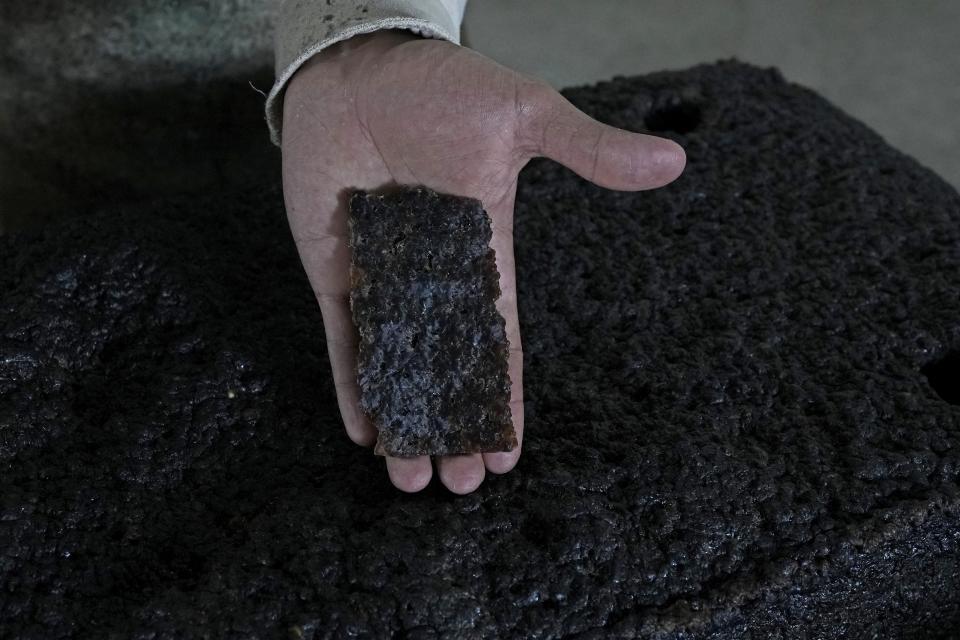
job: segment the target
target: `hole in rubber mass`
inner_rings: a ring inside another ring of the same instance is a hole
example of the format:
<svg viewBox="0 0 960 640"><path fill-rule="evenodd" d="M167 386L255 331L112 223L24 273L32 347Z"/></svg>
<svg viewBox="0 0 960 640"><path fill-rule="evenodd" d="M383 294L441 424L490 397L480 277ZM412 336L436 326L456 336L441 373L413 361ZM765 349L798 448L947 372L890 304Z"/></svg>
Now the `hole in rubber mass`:
<svg viewBox="0 0 960 640"><path fill-rule="evenodd" d="M927 378L931 386L942 399L951 404L960 405L960 350L952 350L942 358L923 367L921 371Z"/></svg>

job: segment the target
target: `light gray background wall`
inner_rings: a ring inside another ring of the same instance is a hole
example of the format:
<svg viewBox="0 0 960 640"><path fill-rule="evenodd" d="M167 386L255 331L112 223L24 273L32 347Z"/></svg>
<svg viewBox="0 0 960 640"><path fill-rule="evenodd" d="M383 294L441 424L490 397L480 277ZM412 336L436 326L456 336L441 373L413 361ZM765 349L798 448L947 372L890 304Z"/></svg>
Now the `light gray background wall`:
<svg viewBox="0 0 960 640"><path fill-rule="evenodd" d="M469 0L464 29L472 47L513 68L542 77L558 88L626 75L676 68L733 56L754 64L779 67L787 79L809 86L881 133L893 146L907 152L960 188L960 0Z"/></svg>

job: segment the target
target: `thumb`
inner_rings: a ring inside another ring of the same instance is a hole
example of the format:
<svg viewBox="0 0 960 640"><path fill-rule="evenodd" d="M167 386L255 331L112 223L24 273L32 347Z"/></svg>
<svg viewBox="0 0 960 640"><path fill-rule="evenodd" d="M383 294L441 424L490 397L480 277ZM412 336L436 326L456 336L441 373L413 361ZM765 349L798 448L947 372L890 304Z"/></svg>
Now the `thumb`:
<svg viewBox="0 0 960 640"><path fill-rule="evenodd" d="M518 147L525 161L538 156L547 157L565 166L587 180L607 189L634 191L656 188L668 184L682 174L686 161L685 152L679 144L664 138L631 132L600 123L578 109L546 82L538 81L527 85L517 98L522 102L517 106L520 114Z"/></svg>

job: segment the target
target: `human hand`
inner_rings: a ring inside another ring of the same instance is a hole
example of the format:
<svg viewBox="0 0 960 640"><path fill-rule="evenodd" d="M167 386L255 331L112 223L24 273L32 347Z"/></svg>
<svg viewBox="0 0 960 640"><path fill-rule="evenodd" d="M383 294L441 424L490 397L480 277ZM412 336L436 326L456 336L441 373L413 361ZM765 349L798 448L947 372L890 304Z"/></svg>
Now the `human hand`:
<svg viewBox="0 0 960 640"><path fill-rule="evenodd" d="M496 306L505 319L510 348L511 412L519 443L523 438L522 351L518 319L513 244L513 214L518 172L533 156L549 157L601 187L632 191L661 187L678 177L686 164L683 149L671 140L620 130L592 120L543 81L515 72L466 47L401 31L383 31L355 37L319 52L297 71L287 86L283 105L282 156L284 198L290 227L308 277L320 305L340 412L349 438L366 447L375 443L377 431L360 408L356 362L358 338L349 307L349 248L347 240L347 199L352 189L373 190L396 184L423 185L435 191L480 199L492 220L492 241L502 292ZM503 474L516 466L521 446L509 452L436 457L437 472L443 485L455 493L470 493L482 483L486 471ZM429 456L386 459L388 475L395 486L410 493L423 489L433 476Z"/></svg>

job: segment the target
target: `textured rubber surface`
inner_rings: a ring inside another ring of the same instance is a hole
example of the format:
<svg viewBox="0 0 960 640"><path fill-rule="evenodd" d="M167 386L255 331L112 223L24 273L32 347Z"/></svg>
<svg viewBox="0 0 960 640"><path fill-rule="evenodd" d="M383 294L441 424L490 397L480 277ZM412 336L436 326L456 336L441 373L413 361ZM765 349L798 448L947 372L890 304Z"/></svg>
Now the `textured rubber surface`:
<svg viewBox="0 0 960 640"><path fill-rule="evenodd" d="M784 82L775 71L725 63L564 91L571 101L605 122L631 129L656 128L684 143L690 161L683 177L658 192L618 193L596 188L551 161L535 160L520 177L516 214L519 305L525 352L526 436L518 469L460 498L435 485L409 496L390 487L381 458L350 443L340 423L318 310L284 221L278 176L244 191L90 218L4 244L0 256L0 635L25 638L109 637L490 638L950 637L960 621L960 407L948 401L960 343L960 196L944 182L811 92Z"/></svg>
<svg viewBox="0 0 960 640"><path fill-rule="evenodd" d="M491 220L478 199L449 195L419 187L378 194L355 192L349 200L349 241L351 249L351 312L358 331L358 377L361 407L378 431L376 454L400 457L508 451L518 446L509 407L511 383L508 371L509 348L504 319L495 306L500 295L499 276L491 243Z"/></svg>

